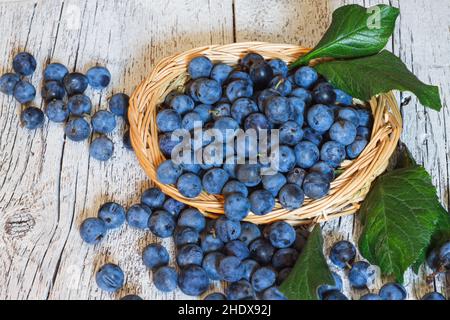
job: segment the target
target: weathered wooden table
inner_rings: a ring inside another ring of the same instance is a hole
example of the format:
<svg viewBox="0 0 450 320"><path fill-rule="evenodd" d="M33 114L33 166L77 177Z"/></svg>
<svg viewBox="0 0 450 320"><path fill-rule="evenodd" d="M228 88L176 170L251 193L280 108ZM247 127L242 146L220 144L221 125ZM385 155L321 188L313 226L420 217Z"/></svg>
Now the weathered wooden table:
<svg viewBox="0 0 450 320"><path fill-rule="evenodd" d="M332 11L343 4L356 3L368 6L384 2L401 8L401 15L395 35L389 47L397 54L424 80L440 85L445 106L450 98L450 2L435 0L382 1L304 0L253 1L249 0L179 0L175 1L155 0L43 0L39 1L0 1L0 33L1 73L10 70L13 55L23 49L33 53L40 64L32 80L35 85L40 85L43 64L49 61L57 61L83 72L96 63L107 65L113 75L112 87L102 94L90 92L97 109L106 108L106 101L112 92L131 92L148 73L158 60L168 55L198 46L252 40L299 44L312 47L320 38L330 21ZM148 233L135 231L125 227L110 234L101 245L94 247L83 244L77 232L82 219L95 215L99 205L111 199L129 205L138 201L140 194L149 184L134 155L121 147L122 122L112 137L117 146L113 161L103 164L88 158L88 143L74 143L65 139L62 125L46 123L43 129L29 132L19 126L19 105L12 99L1 95L0 103L0 299L105 299L118 298L129 293L136 293L147 299L166 299L185 298L181 293L162 294L152 285L151 275L141 263L140 252L145 245L158 240ZM450 141L447 137L450 112L446 105L440 113L426 110L414 100L403 111L405 126L403 139L419 162L432 174L443 204L449 206L450 161L449 157ZM98 289L93 278L94 271L106 261L120 264L127 274L127 287L117 295L105 294ZM357 218L349 217L324 224L323 229L328 246L338 239L357 239L360 227ZM415 298L435 289L445 293L445 279L441 274L432 285L426 284L424 269L419 276L407 273L409 298ZM353 292L352 297L357 298L363 293ZM163 241L170 247L171 241Z"/></svg>

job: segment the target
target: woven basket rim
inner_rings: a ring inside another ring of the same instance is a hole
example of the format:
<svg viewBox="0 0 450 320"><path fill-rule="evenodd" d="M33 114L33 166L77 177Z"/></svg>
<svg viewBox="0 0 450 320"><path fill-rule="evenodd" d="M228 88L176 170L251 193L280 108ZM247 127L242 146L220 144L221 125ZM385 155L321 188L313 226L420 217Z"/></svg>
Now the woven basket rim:
<svg viewBox="0 0 450 320"><path fill-rule="evenodd" d="M174 186L161 184L156 178L156 167L165 159L159 150L158 139L158 130L156 126L156 111L167 93L176 88L183 88L188 78L186 71L188 62L196 56L205 55L215 62L219 61L230 64L236 64L239 58L249 52L258 52L266 58L279 58L289 63L310 50L296 45L259 42L244 42L225 45L213 45L196 48L164 58L157 64L149 75L136 89L130 99L129 117L130 127L130 139L140 164L153 183L169 196L199 210L208 217L215 218L223 214L223 197L210 195L203 192L197 199L189 199L182 196ZM344 162L342 166L343 172L332 184L330 194L321 200L306 199L305 203L299 210L287 211L278 203L273 212L263 216L249 215L246 220L258 224L270 223L274 221L283 220L295 225L321 222L355 213L360 208L360 203L367 194L373 181L386 170L390 159L396 148L402 131L402 120L397 101L392 92L373 97L368 103L374 116L374 125L371 140L365 150L356 160Z"/></svg>

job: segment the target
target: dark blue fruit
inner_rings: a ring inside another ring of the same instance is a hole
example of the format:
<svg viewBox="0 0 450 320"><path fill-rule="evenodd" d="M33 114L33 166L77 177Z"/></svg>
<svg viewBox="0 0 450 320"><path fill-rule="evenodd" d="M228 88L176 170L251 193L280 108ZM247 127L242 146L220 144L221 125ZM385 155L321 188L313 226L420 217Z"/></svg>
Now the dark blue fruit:
<svg viewBox="0 0 450 320"><path fill-rule="evenodd" d="M47 104L46 109L45 107L45 112L49 120L53 122L60 123L64 122L68 119L69 115L69 111L67 107L63 101L61 100L54 100Z"/></svg>
<svg viewBox="0 0 450 320"><path fill-rule="evenodd" d="M108 137L104 136L100 136L100 137L94 139L91 143L89 151L90 156L99 161L108 161L112 156L114 152L114 144Z"/></svg>
<svg viewBox="0 0 450 320"><path fill-rule="evenodd" d="M61 100L65 97L66 93L64 86L59 82L57 81L49 81L45 82L42 88L41 94L43 99L48 102L56 99L57 100Z"/></svg>
<svg viewBox="0 0 450 320"><path fill-rule="evenodd" d="M201 248L197 245L195 244L187 244L178 249L176 256L176 260L179 267L184 267L190 265L197 265L201 266L202 265L203 257L203 252Z"/></svg>
<svg viewBox="0 0 450 320"><path fill-rule="evenodd" d="M407 294L405 288L401 285L397 283L388 283L384 285L383 286L379 292L380 297L384 300L405 300L407 296Z"/></svg>
<svg viewBox="0 0 450 320"><path fill-rule="evenodd" d="M153 187L148 189L144 191L141 197L141 203L145 204L147 206L152 209L162 208L166 198L165 194L158 188Z"/></svg>
<svg viewBox="0 0 450 320"><path fill-rule="evenodd" d="M359 289L363 289L367 288L370 283L372 282L375 275L375 271L370 264L364 261L358 261L360 262L355 262L349 272L349 279L350 285L354 288Z"/></svg>
<svg viewBox="0 0 450 320"><path fill-rule="evenodd" d="M86 76L80 73L70 73L65 76L63 80L63 83L67 92L69 96L77 94L83 94L86 90L88 86L88 80Z"/></svg>
<svg viewBox="0 0 450 320"><path fill-rule="evenodd" d="M262 265L266 265L270 264L273 256L275 252L275 249L268 240L261 238L259 238L252 242L249 246L250 254L253 259Z"/></svg>
<svg viewBox="0 0 450 320"><path fill-rule="evenodd" d="M6 73L0 77L0 92L7 95L13 95L14 93L14 89L16 85L20 80L20 78L17 74L11 73Z"/></svg>
<svg viewBox="0 0 450 320"><path fill-rule="evenodd" d="M164 292L170 292L174 291L177 287L178 275L175 269L171 267L165 266L160 268L153 273L153 282L156 288L161 291Z"/></svg>
<svg viewBox="0 0 450 320"><path fill-rule="evenodd" d="M295 73L294 79L296 84L301 87L305 89L309 89L310 88L317 82L319 77L317 73L313 68L309 67L303 67L298 69Z"/></svg>
<svg viewBox="0 0 450 320"><path fill-rule="evenodd" d="M263 215L267 214L271 212L275 206L275 199L271 193L269 191L265 190L257 190L253 192L252 192L249 199L251 204L251 212L257 215Z"/></svg>
<svg viewBox="0 0 450 320"><path fill-rule="evenodd" d="M231 282L236 282L242 279L243 278L244 272L243 265L241 264L241 260L234 256L230 256L224 258L219 261L219 265L218 270L221 277L224 281Z"/></svg>
<svg viewBox="0 0 450 320"><path fill-rule="evenodd" d="M144 230L148 228L148 222L150 217L152 213L151 209L145 205L141 204L137 204L132 206L128 209L127 216L127 221L130 227Z"/></svg>
<svg viewBox="0 0 450 320"><path fill-rule="evenodd" d="M84 220L80 227L80 235L84 242L91 244L97 244L105 237L106 233L106 226L104 222L100 219L96 218L89 218Z"/></svg>
<svg viewBox="0 0 450 320"><path fill-rule="evenodd" d="M33 107L28 107L22 111L20 117L21 122L24 127L30 130L33 130L42 127L44 122L44 113L40 109Z"/></svg>
<svg viewBox="0 0 450 320"><path fill-rule="evenodd" d="M210 77L212 69L213 69L213 64L210 59L204 56L200 56L193 59L191 61L188 66L188 72L191 78L193 79L206 78Z"/></svg>
<svg viewBox="0 0 450 320"><path fill-rule="evenodd" d="M14 57L13 62L13 68L16 73L23 76L28 76L32 74L33 74L36 69L37 64L35 58L30 54L26 52L21 52Z"/></svg>
<svg viewBox="0 0 450 320"><path fill-rule="evenodd" d="M14 88L14 96L17 101L22 104L26 104L30 102L35 98L36 94L36 90L34 86L30 83L24 80L22 80L18 82Z"/></svg>
<svg viewBox="0 0 450 320"><path fill-rule="evenodd" d="M198 210L194 208L190 208L183 210L180 214L177 224L180 227L189 227L201 232L205 229L206 224L206 220L203 214Z"/></svg>
<svg viewBox="0 0 450 320"><path fill-rule="evenodd" d="M286 184L280 191L279 196L279 200L284 209L290 210L294 210L299 208L303 205L304 201L304 193L303 191L298 185L294 184Z"/></svg>
<svg viewBox="0 0 450 320"><path fill-rule="evenodd" d="M247 217L249 213L251 208L251 204L247 197L246 197L240 193L231 193L233 194L228 194L225 198L224 208L225 214L230 220L241 221Z"/></svg>
<svg viewBox="0 0 450 320"><path fill-rule="evenodd" d="M202 265L203 268L206 272L209 278L210 279L214 281L220 280L223 278L222 277L219 273L219 263L224 257L225 259L225 255L219 252L212 252L207 254L203 260Z"/></svg>
<svg viewBox="0 0 450 320"><path fill-rule="evenodd" d="M236 301L241 300L255 300L256 296L253 288L249 281L245 280L241 280L230 284L226 290L226 293L228 300Z"/></svg>
<svg viewBox="0 0 450 320"><path fill-rule="evenodd" d="M272 67L267 63L264 61L260 61L262 62L254 63L252 64L249 70L250 77L256 89L258 90L266 88L274 76Z"/></svg>
<svg viewBox="0 0 450 320"><path fill-rule="evenodd" d="M91 129L90 125L85 119L81 118L75 118L71 120L70 119L67 123L65 129L65 133L68 138L73 141L77 142L82 141L88 139L91 133Z"/></svg>
<svg viewBox="0 0 450 320"><path fill-rule="evenodd" d="M68 103L67 105L68 109L72 115L81 116L84 114L88 114L91 112L92 108L92 104L91 99L87 96L82 94L78 94L69 98Z"/></svg>
<svg viewBox="0 0 450 320"><path fill-rule="evenodd" d="M225 243L235 240L239 238L241 234L241 227L240 222L230 220L223 216L216 220L215 227L216 234L219 239Z"/></svg>
<svg viewBox="0 0 450 320"><path fill-rule="evenodd" d="M306 196L312 199L320 199L324 197L329 193L330 189L330 181L326 177L321 174L316 172L312 172L306 176L304 181L303 188L304 192Z"/></svg>
<svg viewBox="0 0 450 320"><path fill-rule="evenodd" d="M354 245L348 241L339 241L332 246L330 253L330 259L333 264L342 269L344 269L352 265L356 256L356 249Z"/></svg>
<svg viewBox="0 0 450 320"><path fill-rule="evenodd" d="M90 86L95 89L100 90L105 88L110 84L111 80L111 75L109 71L109 70L104 67L102 67L96 66L98 67L93 67L88 70L86 74L87 79Z"/></svg>
<svg viewBox="0 0 450 320"><path fill-rule="evenodd" d="M209 280L205 270L198 266L194 265L190 265L180 271L178 279L178 285L182 292L190 296L198 296L204 293L208 289L209 285Z"/></svg>
<svg viewBox="0 0 450 320"><path fill-rule="evenodd" d="M250 253L245 243L239 240L234 240L230 242L228 242L225 246L225 253L229 256L234 256L241 260L241 261L249 257Z"/></svg>
<svg viewBox="0 0 450 320"><path fill-rule="evenodd" d="M169 213L163 210L153 212L148 221L148 226L151 232L156 236L160 238L167 238L172 236L176 227L176 223L174 217Z"/></svg>
<svg viewBox="0 0 450 320"><path fill-rule="evenodd" d="M128 112L129 102L129 96L123 93L119 93L112 96L109 101L109 108L111 112L117 116L126 116L127 112Z"/></svg>
<svg viewBox="0 0 450 320"><path fill-rule="evenodd" d="M107 229L113 229L118 228L123 225L126 219L126 214L124 208L119 204L112 202L108 202L101 206L98 212L98 217L104 222Z"/></svg>
<svg viewBox="0 0 450 320"><path fill-rule="evenodd" d="M114 114L108 111L102 110L97 112L96 112L92 118L92 126L94 131L98 133L106 134L110 133L115 129L116 125L116 120Z"/></svg>
<svg viewBox="0 0 450 320"><path fill-rule="evenodd" d="M263 267L255 271L251 278L251 283L253 287L256 292L261 292L269 288L275 284L276 280L276 272L271 268L267 267Z"/></svg>
<svg viewBox="0 0 450 320"><path fill-rule="evenodd" d="M163 266L166 266L169 262L169 254L166 248L159 244L149 244L144 250L142 254L142 256L143 262L145 266L151 269L159 268Z"/></svg>
<svg viewBox="0 0 450 320"><path fill-rule="evenodd" d="M63 65L59 63L51 63L45 68L44 73L44 80L47 81L57 81L62 82L64 78L69 72L67 68Z"/></svg>
<svg viewBox="0 0 450 320"><path fill-rule="evenodd" d="M122 288L124 284L125 278L124 274L122 270L119 266L112 264L106 264L97 271L96 276L96 282L99 288L107 292L115 292Z"/></svg>

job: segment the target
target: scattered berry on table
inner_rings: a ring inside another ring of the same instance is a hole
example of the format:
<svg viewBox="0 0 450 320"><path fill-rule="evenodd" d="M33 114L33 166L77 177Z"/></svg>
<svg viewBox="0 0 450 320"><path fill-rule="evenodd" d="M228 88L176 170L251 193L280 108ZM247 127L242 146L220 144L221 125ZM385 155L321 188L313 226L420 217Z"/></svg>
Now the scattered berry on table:
<svg viewBox="0 0 450 320"><path fill-rule="evenodd" d="M94 132L105 134L111 133L115 128L116 126L116 120L114 114L108 111L102 110L97 112L93 115L93 116L91 121Z"/></svg>
<svg viewBox="0 0 450 320"><path fill-rule="evenodd" d="M354 245L348 241L339 241L332 246L330 253L330 258L331 262L339 268L343 269L347 268L352 265L356 256L356 249Z"/></svg>
<svg viewBox="0 0 450 320"><path fill-rule="evenodd" d="M14 89L17 84L20 80L20 76L14 73L4 73L0 78L0 92L2 92L2 93L10 96L14 94Z"/></svg>
<svg viewBox="0 0 450 320"><path fill-rule="evenodd" d="M90 114L90 113L92 109L92 104L91 100L88 96L81 94L77 94L75 95L74 95L69 98L67 106L71 114L77 116L81 116L85 114Z"/></svg>
<svg viewBox="0 0 450 320"><path fill-rule="evenodd" d="M369 284L373 282L375 274L375 271L372 266L368 263L364 261L358 261L353 264L349 272L348 276L350 284L353 288L358 289L363 289L368 288Z"/></svg>
<svg viewBox="0 0 450 320"><path fill-rule="evenodd" d="M152 210L148 207L146 205L140 204L135 204L128 209L126 217L128 225L133 228L139 229L143 230L149 228L148 224L150 217L152 214Z"/></svg>
<svg viewBox="0 0 450 320"><path fill-rule="evenodd" d="M196 265L190 265L180 270L178 278L178 285L182 292L190 296L199 296L203 294L207 290L209 286L209 280L205 270L200 267Z"/></svg>
<svg viewBox="0 0 450 320"><path fill-rule="evenodd" d="M176 223L174 217L169 213L163 210L159 210L152 213L148 221L148 226L151 232L156 236L162 238L167 238L172 236L176 227Z"/></svg>
<svg viewBox="0 0 450 320"><path fill-rule="evenodd" d="M181 247L177 250L176 258L178 266L183 267L190 265L197 265L201 266L202 265L203 257L203 252L201 248L197 245L195 244L188 244Z"/></svg>
<svg viewBox="0 0 450 320"><path fill-rule="evenodd" d="M145 266L151 269L159 268L163 266L166 266L169 262L169 254L166 248L159 244L149 244L144 250L142 256L143 262Z"/></svg>
<svg viewBox="0 0 450 320"><path fill-rule="evenodd" d="M222 276L220 274L218 269L219 267L219 263L224 257L225 259L225 255L220 252L211 252L207 254L206 254L202 262L202 266L203 268L206 272L209 278L210 279L214 281L222 280Z"/></svg>
<svg viewBox="0 0 450 320"><path fill-rule="evenodd" d="M170 292L174 291L177 287L178 275L175 269L171 267L165 266L163 266L155 271L153 274L153 282L156 288L161 291L164 292Z"/></svg>
<svg viewBox="0 0 450 320"><path fill-rule="evenodd" d="M165 195L159 188L154 188L154 187L144 191L141 197L141 203L147 206L152 209L154 209L161 208L166 200L166 196Z"/></svg>
<svg viewBox="0 0 450 320"><path fill-rule="evenodd" d="M108 161L112 156L114 152L114 144L108 137L104 136L99 136L101 137L96 138L92 141L89 149L89 153L91 157L99 161Z"/></svg>
<svg viewBox="0 0 450 320"><path fill-rule="evenodd" d="M446 300L444 296L441 294L437 292L432 292L423 296L421 300Z"/></svg>
<svg viewBox="0 0 450 320"><path fill-rule="evenodd" d="M205 229L206 224L206 220L204 216L201 212L196 209L192 208L190 208L183 210L180 214L177 224L180 227L189 227L201 232Z"/></svg>
<svg viewBox="0 0 450 320"><path fill-rule="evenodd" d="M65 133L68 138L73 141L78 142L88 139L91 133L91 127L88 121L83 118L74 118L69 120L66 124L65 129Z"/></svg>
<svg viewBox="0 0 450 320"><path fill-rule="evenodd" d="M61 123L65 122L68 118L70 114L66 104L61 100L53 100L46 105L45 110L47 117L50 121L57 123Z"/></svg>
<svg viewBox="0 0 450 320"><path fill-rule="evenodd" d="M98 217L104 222L107 229L113 229L118 228L122 226L126 220L126 213L124 208L120 204L113 202L108 202L101 206L98 212Z"/></svg>
<svg viewBox="0 0 450 320"><path fill-rule="evenodd" d="M21 80L15 85L14 90L14 97L18 102L22 104L26 104L34 100L34 99L36 95L36 90L34 86L32 84L25 80Z"/></svg>
<svg viewBox="0 0 450 320"><path fill-rule="evenodd" d="M174 236L174 243L178 246L180 247L189 244L196 244L199 242L199 238L200 236L198 231L194 229L187 227L186 228L182 227L179 227L175 229Z"/></svg>
<svg viewBox="0 0 450 320"><path fill-rule="evenodd" d="M221 293L212 293L208 295L203 299L206 301L214 301L227 300L225 295Z"/></svg>
<svg viewBox="0 0 450 320"><path fill-rule="evenodd" d="M101 219L95 218L89 218L84 220L80 227L80 235L83 240L84 241L89 244L97 244L105 237L107 228L105 223Z"/></svg>
<svg viewBox="0 0 450 320"><path fill-rule="evenodd" d="M44 84L41 91L42 98L47 102L49 102L56 99L57 100L61 100L65 97L66 93L64 86L58 81L48 81L44 83Z"/></svg>
<svg viewBox="0 0 450 320"><path fill-rule="evenodd" d="M13 62L13 68L16 73L22 76L28 76L32 75L35 71L37 66L37 63L34 57L30 54L26 52L21 52L14 57Z"/></svg>
<svg viewBox="0 0 450 320"><path fill-rule="evenodd" d="M86 76L80 73L74 72L75 73L70 73L65 76L63 80L64 85L68 95L70 96L78 94L83 94L86 90L88 86L88 80Z"/></svg>
<svg viewBox="0 0 450 320"><path fill-rule="evenodd" d="M128 112L129 103L130 97L127 95L123 93L117 93L119 94L114 94L109 100L109 110L114 114L117 116L125 117Z"/></svg>
<svg viewBox="0 0 450 320"><path fill-rule="evenodd" d="M319 299L323 300L325 294L331 291L342 291L343 289L343 284L342 279L336 272L332 272L333 280L334 278L334 283L333 285L329 284L323 285L318 288L318 293Z"/></svg>
<svg viewBox="0 0 450 320"><path fill-rule="evenodd" d="M119 266L112 264L106 264L97 271L96 276L96 282L99 288L107 292L116 292L124 286L125 276L122 270Z"/></svg>
<svg viewBox="0 0 450 320"><path fill-rule="evenodd" d="M384 285L383 285L379 292L380 297L384 300L405 300L407 296L407 294L405 288L401 285L397 283L388 283Z"/></svg>
<svg viewBox="0 0 450 320"><path fill-rule="evenodd" d="M21 122L24 127L30 130L33 130L42 127L44 122L45 117L43 111L35 107L27 107L21 112L20 117Z"/></svg>
<svg viewBox="0 0 450 320"><path fill-rule="evenodd" d="M52 63L48 65L47 66L44 71L44 81L57 81L62 83L62 82L64 78L69 72L67 68L63 64L57 63Z"/></svg>
<svg viewBox="0 0 450 320"><path fill-rule="evenodd" d="M93 67L88 70L86 74L87 79L89 84L92 88L100 90L105 88L110 84L111 80L111 75L109 71L109 70L104 67L102 67L96 66L98 67Z"/></svg>
<svg viewBox="0 0 450 320"><path fill-rule="evenodd" d="M261 267L254 272L251 278L251 283L253 287L256 292L261 292L269 288L275 284L276 280L276 273L272 268L268 267Z"/></svg>
<svg viewBox="0 0 450 320"><path fill-rule="evenodd" d="M219 274L224 281L231 282L236 282L243 278L244 273L244 269L240 259L234 256L227 256L229 257L225 257L219 261L219 266L218 268Z"/></svg>

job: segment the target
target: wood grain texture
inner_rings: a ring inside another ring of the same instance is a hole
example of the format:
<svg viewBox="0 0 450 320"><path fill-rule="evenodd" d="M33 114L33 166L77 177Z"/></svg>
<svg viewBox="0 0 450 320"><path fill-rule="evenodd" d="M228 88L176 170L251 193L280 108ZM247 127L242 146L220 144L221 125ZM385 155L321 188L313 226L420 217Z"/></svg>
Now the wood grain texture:
<svg viewBox="0 0 450 320"><path fill-rule="evenodd" d="M158 240L148 233L136 231L126 227L110 233L103 243L95 247L84 245L78 235L78 226L85 217L95 216L99 206L106 201L114 200L128 206L138 201L140 193L150 185L133 154L122 148L121 137L124 127L123 122L111 136L116 145L115 158L104 165L88 158L88 143L74 143L65 139L61 125L49 124L32 133L18 126L20 107L10 98L0 97L0 299L116 299L126 294L136 293L147 299L162 299L187 298L178 291L172 294L162 294L152 286L151 275L142 265L140 253L145 245ZM109 89L100 93L88 91L97 109L106 109L108 97L114 92L131 92L158 60L168 55L205 44L218 44L249 40L296 43L312 47L320 38L330 21L332 11L338 6L349 3L358 3L368 6L381 1L303 0L227 0L223 1L105 0L44 0L38 1L0 2L0 52L4 58L0 68L2 73L10 69L12 57L22 48L36 55L40 65L32 81L38 87L43 64L51 60L63 63L82 73L96 63L107 65L113 75L113 82ZM435 83L441 87L445 107L441 113L426 110L415 100L403 110L406 126L403 138L417 159L433 176L444 205L449 206L449 170L447 124L450 120L447 106L450 96L448 84L450 69L447 58L450 53L450 4L439 1L411 0L401 1L385 1L401 8L400 22L390 47L424 80ZM119 263L126 273L128 286L116 295L101 293L93 279L94 272L104 261ZM327 246L339 239L357 240L360 231L359 219L350 217L325 224L323 228ZM441 275L431 287L425 283L423 270L419 277L407 274L409 297L416 298L435 288L441 292L445 290L445 282ZM163 240L164 244L172 248L171 240ZM357 299L362 293L356 292L352 296ZM373 287L381 286L379 280ZM43 107L38 98L36 104Z"/></svg>

